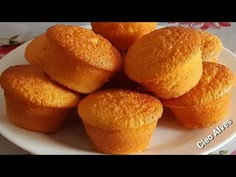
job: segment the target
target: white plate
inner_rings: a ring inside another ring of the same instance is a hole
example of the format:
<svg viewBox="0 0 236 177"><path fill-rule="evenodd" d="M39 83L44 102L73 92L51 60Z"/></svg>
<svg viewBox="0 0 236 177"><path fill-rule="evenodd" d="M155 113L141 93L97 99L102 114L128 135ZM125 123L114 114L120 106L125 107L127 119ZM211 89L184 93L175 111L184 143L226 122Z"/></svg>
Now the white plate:
<svg viewBox="0 0 236 177"><path fill-rule="evenodd" d="M193 130L185 128L178 123L173 117L169 111L166 111L162 118L160 120L148 148L140 154L208 154L226 144L236 136L236 110L234 105L236 105L236 89L233 88L229 112L225 119L218 123L209 127L201 129ZM29 131L18 127L7 120L5 101L2 88L0 90L0 133L8 139L20 147L34 154L99 154L94 151L90 142L80 121L69 121L63 129L57 133L50 135L39 133ZM0 60L0 73L10 66L21 64L28 64L24 57L25 46L29 43L25 43L17 48L6 56ZM213 131L217 126L221 125L229 119L234 122L220 134L211 141L205 147L200 149L197 144L201 139L205 138L209 135L213 135ZM236 56L228 50L224 48L219 60L220 63L224 64L236 72Z"/></svg>

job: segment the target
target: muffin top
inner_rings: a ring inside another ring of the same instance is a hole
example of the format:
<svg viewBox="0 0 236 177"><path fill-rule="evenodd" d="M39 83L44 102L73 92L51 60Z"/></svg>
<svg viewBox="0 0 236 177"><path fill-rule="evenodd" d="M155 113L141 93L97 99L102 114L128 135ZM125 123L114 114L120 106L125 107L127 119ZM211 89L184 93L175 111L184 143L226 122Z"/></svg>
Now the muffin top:
<svg viewBox="0 0 236 177"><path fill-rule="evenodd" d="M49 45L45 34L41 34L35 38L26 46L25 53L25 57L29 63L34 64L44 64L44 62L47 58L48 53L48 49Z"/></svg>
<svg viewBox="0 0 236 177"><path fill-rule="evenodd" d="M81 118L86 122L92 125L103 129L112 130L118 130L130 128L137 128L144 125L152 123L156 121L161 117L163 110L162 104L158 99L147 94L143 94L135 91L120 89L107 89L93 93L83 99L78 106L78 112Z"/></svg>
<svg viewBox="0 0 236 177"><path fill-rule="evenodd" d="M157 24L157 22L92 22L91 24L93 32L100 34L106 38L110 41L119 49L123 51L127 51L132 44L138 39L142 37L144 35L152 31L156 28Z"/></svg>
<svg viewBox="0 0 236 177"><path fill-rule="evenodd" d="M195 57L200 51L201 43L201 39L200 35L198 31L193 29L181 27L166 27L154 31L145 35L131 46L124 60L124 68L127 75L133 80L139 82L143 82L152 81L158 78L160 79L169 77L171 75Z"/></svg>
<svg viewBox="0 0 236 177"><path fill-rule="evenodd" d="M63 108L69 108L76 107L80 98L77 94L74 93L52 81L51 81L47 75L43 73L43 69L41 65L19 65L10 67L4 71L1 75L0 80L1 87L6 91L11 94L21 99L25 99L31 102L40 106L54 107Z"/></svg>
<svg viewBox="0 0 236 177"><path fill-rule="evenodd" d="M235 78L234 74L230 69L225 66L224 65L210 62L203 62L203 73L201 78L198 84L192 89L187 93L177 98L165 99L162 100L163 105L167 106L176 107L187 107L194 106L202 104L206 104L219 98L230 92L230 91L235 84Z"/></svg>
<svg viewBox="0 0 236 177"><path fill-rule="evenodd" d="M206 31L199 31L201 36L201 41L202 59L204 61L209 61L213 59L218 57L220 54L223 48L223 45L221 41L217 36Z"/></svg>
<svg viewBox="0 0 236 177"><path fill-rule="evenodd" d="M121 68L122 62L122 58L118 50L114 47L112 45L109 41L101 36L96 34L91 30L83 28L78 26L70 25L55 25L47 29L46 34L50 45L54 44L60 48L63 51L74 58L91 65L96 67L110 71L117 71Z"/></svg>

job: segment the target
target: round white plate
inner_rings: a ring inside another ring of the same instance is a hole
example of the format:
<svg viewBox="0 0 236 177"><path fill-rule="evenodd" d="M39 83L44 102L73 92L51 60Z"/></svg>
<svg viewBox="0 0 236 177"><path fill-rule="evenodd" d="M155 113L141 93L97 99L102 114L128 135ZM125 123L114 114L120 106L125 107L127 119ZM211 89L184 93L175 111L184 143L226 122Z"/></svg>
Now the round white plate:
<svg viewBox="0 0 236 177"><path fill-rule="evenodd" d="M235 137L236 137L236 110L234 105L236 105L236 89L233 89L231 98L230 109L228 114L225 119L209 127L195 130L185 128L176 121L168 110L165 110L163 117L159 120L158 125L152 138L149 147L140 154L209 154L227 143ZM33 132L20 128L9 122L7 118L5 101L3 91L4 90L0 89L0 133L8 139L20 147L34 154L100 154L93 150L91 142L87 136L80 120L74 120L68 121L64 128L57 133L51 135ZM28 64L24 57L25 48L28 43L25 43L17 48L6 56L0 60L0 74L7 68L10 66L22 64ZM224 64L236 72L236 56L228 50L224 48L218 62ZM232 120L232 124L223 130L218 136L214 136L213 130L220 126L228 120ZM212 140L202 148L197 147L197 143L208 136L213 135L214 140Z"/></svg>

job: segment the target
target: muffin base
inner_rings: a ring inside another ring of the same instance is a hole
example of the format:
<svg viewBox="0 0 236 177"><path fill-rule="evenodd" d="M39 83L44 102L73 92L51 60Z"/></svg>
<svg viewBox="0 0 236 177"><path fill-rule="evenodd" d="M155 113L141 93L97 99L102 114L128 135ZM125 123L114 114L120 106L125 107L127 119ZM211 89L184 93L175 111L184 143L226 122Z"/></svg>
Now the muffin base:
<svg viewBox="0 0 236 177"><path fill-rule="evenodd" d="M98 128L83 121L84 126L87 133L93 143L95 147L96 151L101 152L108 154L129 154L141 152L149 145L152 136L156 127L157 121L139 128L133 129L120 130L120 131L105 130L100 128Z"/></svg>
<svg viewBox="0 0 236 177"><path fill-rule="evenodd" d="M224 118L228 112L230 100L230 94L226 94L226 95L210 103L198 106L190 107L186 107L182 108L178 107L170 107L170 109L176 118L183 126L194 129L195 128L201 128L209 126L216 123L217 122Z"/></svg>
<svg viewBox="0 0 236 177"><path fill-rule="evenodd" d="M70 112L70 108L53 108L36 105L25 100L18 98L17 97L6 92L4 92L6 103L7 112L8 118L11 122L18 126L28 130L45 133L53 133L59 130L64 124L65 120L67 116Z"/></svg>

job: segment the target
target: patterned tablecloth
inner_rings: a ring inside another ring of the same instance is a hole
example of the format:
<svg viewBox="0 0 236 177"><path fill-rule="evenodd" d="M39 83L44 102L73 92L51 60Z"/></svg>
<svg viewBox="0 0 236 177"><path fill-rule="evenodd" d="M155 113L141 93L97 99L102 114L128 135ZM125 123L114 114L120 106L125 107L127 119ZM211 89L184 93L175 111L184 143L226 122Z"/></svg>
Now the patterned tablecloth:
<svg viewBox="0 0 236 177"><path fill-rule="evenodd" d="M50 26L57 23L31 23L0 23L0 59L9 52L24 42L29 40L42 33ZM211 23L206 23L158 23L164 25L185 25L192 27L199 28L210 31L212 33L217 35L222 41L225 47L232 51L234 53L236 53L236 22L228 23ZM0 134L0 154L29 154L29 153L18 147L14 144L9 141ZM236 138L235 138L224 146L217 150L210 154L227 155L236 155ZM90 24L87 22L76 22L72 23L65 23L67 24L86 25Z"/></svg>

